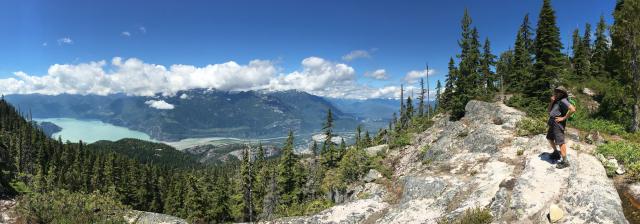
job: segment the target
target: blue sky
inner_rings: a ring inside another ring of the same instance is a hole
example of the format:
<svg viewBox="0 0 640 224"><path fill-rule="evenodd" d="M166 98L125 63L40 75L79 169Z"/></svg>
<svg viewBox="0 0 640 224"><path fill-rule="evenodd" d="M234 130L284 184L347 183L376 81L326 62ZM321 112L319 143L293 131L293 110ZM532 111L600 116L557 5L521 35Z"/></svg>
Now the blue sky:
<svg viewBox="0 0 640 224"><path fill-rule="evenodd" d="M242 67L257 59L269 61L277 71L271 75L285 75L297 72L304 73L309 66L302 61L313 56L322 59L329 69L343 63L354 70L345 73L348 78L335 79L329 84L346 80L373 88L402 84L409 72L423 69L426 61L435 70L434 79L444 80L448 59L459 52L457 44L460 34L460 21L465 7L469 10L474 25L478 27L482 40L487 37L491 40L495 55L513 45L515 33L525 14L529 12L532 25L535 26L542 1L500 1L494 0L472 1L307 1L303 0L271 1L228 0L222 1L180 1L170 0L148 1L51 1L12 0L0 2L0 30L4 33L0 37L0 79L15 77L14 73L20 71L31 77L45 76L51 72L50 66L54 64L75 65L105 60L104 71L122 69L112 64L114 56L125 60L134 58L146 64L170 66L175 64L192 65L197 68L234 61ZM602 14L609 24L615 0L554 0L553 3L565 46L574 28L583 28L586 21L594 25ZM368 57L344 60L344 55L357 50L368 53ZM382 68L387 79L381 80L365 77L365 73L370 74ZM72 81L87 73L76 72ZM277 86L288 86L279 82Z"/></svg>

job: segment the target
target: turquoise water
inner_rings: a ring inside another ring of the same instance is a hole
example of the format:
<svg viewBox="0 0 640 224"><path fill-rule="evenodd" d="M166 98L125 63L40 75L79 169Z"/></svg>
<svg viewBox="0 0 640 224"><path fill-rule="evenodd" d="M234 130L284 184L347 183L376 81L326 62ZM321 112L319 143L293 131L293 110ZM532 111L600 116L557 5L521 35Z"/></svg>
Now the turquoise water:
<svg viewBox="0 0 640 224"><path fill-rule="evenodd" d="M131 130L127 128L106 123L96 120L82 120L71 118L48 118L44 119L33 119L36 121L47 121L53 123L62 128L62 131L53 134L53 137L57 139L59 135L64 141L78 142L80 140L86 143L92 143L101 140L108 140L115 141L124 138L134 138L151 141L150 136L142 132Z"/></svg>

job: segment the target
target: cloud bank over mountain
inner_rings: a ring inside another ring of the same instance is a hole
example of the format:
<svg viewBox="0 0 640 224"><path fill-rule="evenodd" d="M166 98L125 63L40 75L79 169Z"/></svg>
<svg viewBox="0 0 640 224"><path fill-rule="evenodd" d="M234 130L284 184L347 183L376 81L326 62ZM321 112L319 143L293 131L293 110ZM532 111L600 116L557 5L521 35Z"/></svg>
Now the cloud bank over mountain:
<svg viewBox="0 0 640 224"><path fill-rule="evenodd" d="M399 96L400 89L394 86L376 87L366 85L357 82L357 76L354 68L344 63L333 62L319 57L309 57L301 60L301 69L286 73L275 62L267 60L253 60L246 64L239 64L233 61L217 64L211 64L199 67L193 65L177 64L167 66L156 64L147 63L137 58L125 58L115 57L109 62L104 60L75 64L55 64L50 66L46 75L34 75L19 71L14 73L14 77L0 79L0 94L30 94L35 93L48 95L69 94L88 94L105 95L119 93L140 96L151 96L156 94L169 95L175 95L178 91L196 88L212 88L231 91L258 90L278 91L295 89L305 91L316 95L340 98L395 98Z"/></svg>

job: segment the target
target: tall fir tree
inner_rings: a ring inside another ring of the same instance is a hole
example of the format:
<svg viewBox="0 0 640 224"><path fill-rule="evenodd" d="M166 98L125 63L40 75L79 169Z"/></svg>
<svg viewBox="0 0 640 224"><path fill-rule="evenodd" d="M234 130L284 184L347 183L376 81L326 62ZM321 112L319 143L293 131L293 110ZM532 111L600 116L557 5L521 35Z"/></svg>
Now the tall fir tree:
<svg viewBox="0 0 640 224"><path fill-rule="evenodd" d="M494 73L492 69L495 65L496 61L495 62L496 56L491 53L490 41L486 37L483 47L483 51L481 61L481 71L485 88L485 97L491 92L493 92L497 90L495 85L497 80Z"/></svg>
<svg viewBox="0 0 640 224"><path fill-rule="evenodd" d="M293 150L294 150L293 139L294 141L293 133L294 132L290 131L284 147L282 148L282 152L279 163L277 167L277 181L278 191L280 198L279 204L285 206L290 206L298 202L298 198L297 197L299 189L296 180L296 169L298 165L298 159Z"/></svg>
<svg viewBox="0 0 640 224"><path fill-rule="evenodd" d="M509 66L511 71L507 73L503 73L505 86L508 91L515 91L519 92L524 91L527 82L532 77L533 61L532 52L533 54L533 46L532 31L530 26L528 14L526 14L516 36L515 47L511 55L503 55L513 59L508 63L514 66ZM507 57L501 57L503 64L506 62Z"/></svg>
<svg viewBox="0 0 640 224"><path fill-rule="evenodd" d="M242 180L242 200L243 206L242 210L243 214L243 221L248 222L253 222L255 215L255 207L253 199L254 199L253 191L254 187L255 179L255 172L252 168L251 155L248 149L244 149L242 155L242 160L240 169L240 173Z"/></svg>
<svg viewBox="0 0 640 224"><path fill-rule="evenodd" d="M555 13L551 5L550 0L544 0L539 16L534 44L535 54L535 62L533 72L533 76L528 81L525 90L525 94L542 102L547 102L549 94L552 87L557 84L559 78L563 72L563 64L562 45L560 41L560 31L556 24L556 20Z"/></svg>
<svg viewBox="0 0 640 224"><path fill-rule="evenodd" d="M600 16L600 19L596 27L595 38L593 52L591 59L591 73L593 76L604 77L610 77L606 67L607 60L610 50L608 37L605 34L608 28L603 16Z"/></svg>
<svg viewBox="0 0 640 224"><path fill-rule="evenodd" d="M614 19L614 23L611 29L613 47L613 51L616 57L620 60L621 64L618 72L621 77L626 83L630 83L629 87L632 97L631 109L632 113L630 129L633 133L639 131L640 115L640 36L640 8L640 1L636 0L619 0L616 5L613 15Z"/></svg>
<svg viewBox="0 0 640 224"><path fill-rule="evenodd" d="M450 110L451 109L451 105L453 105L454 96L453 95L456 88L456 83L458 83L458 72L454 61L451 57L448 64L448 75L447 73L445 84L445 88L442 94L441 99L441 107L446 110Z"/></svg>
<svg viewBox="0 0 640 224"><path fill-rule="evenodd" d="M435 102L434 107L434 111L436 111L437 112L439 108L441 103L442 85L440 81L441 80L437 80L436 85Z"/></svg>

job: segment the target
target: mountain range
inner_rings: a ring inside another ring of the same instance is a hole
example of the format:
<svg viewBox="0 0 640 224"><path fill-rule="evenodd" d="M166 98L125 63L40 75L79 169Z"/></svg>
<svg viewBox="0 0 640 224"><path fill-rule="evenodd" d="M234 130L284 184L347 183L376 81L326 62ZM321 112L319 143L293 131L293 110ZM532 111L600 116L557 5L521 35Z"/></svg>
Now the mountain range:
<svg viewBox="0 0 640 224"><path fill-rule="evenodd" d="M369 130L373 131L385 126L392 114L398 107L399 101L378 99L366 100L355 100L326 98L295 90L274 92L252 91L231 92L212 89L194 89L180 92L172 96L155 95L151 96L130 96L122 94L102 95L80 95L70 94L52 95L30 94L8 95L3 97L24 113L36 118L57 118L94 119L146 133L154 139L165 141L174 141L187 138L213 137L260 138L285 136L290 129L297 134L319 132L326 117L327 110L332 109L336 131L353 131L357 125L364 123Z"/></svg>

